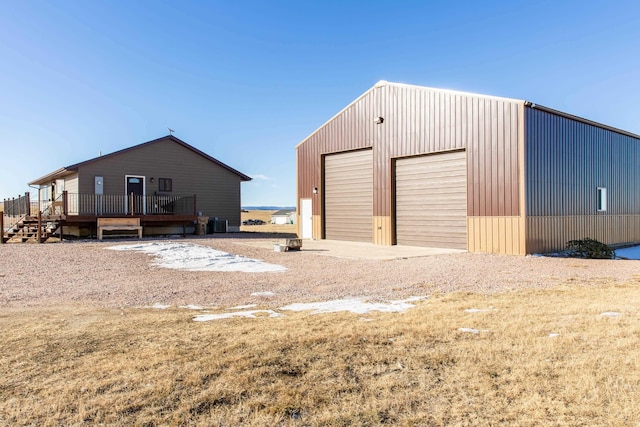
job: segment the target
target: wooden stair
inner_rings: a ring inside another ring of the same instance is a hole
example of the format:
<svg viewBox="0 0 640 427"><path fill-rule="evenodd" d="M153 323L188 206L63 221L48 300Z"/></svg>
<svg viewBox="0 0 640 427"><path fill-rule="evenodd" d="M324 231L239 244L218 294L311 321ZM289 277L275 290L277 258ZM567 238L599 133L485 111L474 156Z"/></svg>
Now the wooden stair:
<svg viewBox="0 0 640 427"><path fill-rule="evenodd" d="M40 225L37 217L26 215L2 234L3 243L22 242L20 243L31 242L37 242L42 243L57 233L59 234L59 223L57 219L44 218L40 221Z"/></svg>

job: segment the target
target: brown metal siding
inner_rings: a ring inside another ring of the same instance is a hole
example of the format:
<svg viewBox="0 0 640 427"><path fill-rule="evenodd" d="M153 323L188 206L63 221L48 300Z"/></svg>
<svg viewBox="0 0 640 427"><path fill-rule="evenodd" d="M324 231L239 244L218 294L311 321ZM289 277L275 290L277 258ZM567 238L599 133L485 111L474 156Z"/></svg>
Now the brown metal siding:
<svg viewBox="0 0 640 427"><path fill-rule="evenodd" d="M78 193L94 193L94 175L104 176L104 194L125 194L125 175L139 175L146 177L146 194L151 195L158 191L158 178L171 178L173 183L172 195L197 195L197 209L204 215L228 220L230 226L240 226L240 177L229 170L215 164L185 147L170 140L160 140L152 144L146 145L82 165L78 169L79 182ZM154 183L150 182L150 177L154 177Z"/></svg>
<svg viewBox="0 0 640 427"><path fill-rule="evenodd" d="M322 192L321 159L324 154L371 147L377 130L372 124L373 117L377 116L376 93L368 92L355 103L347 108L336 117L320 128L313 134L297 147L297 204L301 198L313 198L313 215L321 216L322 204L319 197ZM319 188L318 194L313 193L313 187Z"/></svg>
<svg viewBox="0 0 640 427"><path fill-rule="evenodd" d="M390 216L392 207L391 177L391 158L409 156L463 148L467 149L467 215L472 216L516 216L520 214L519 201L518 138L520 123L518 111L522 106L522 102L395 84L387 84L370 90L310 136L297 147L298 169L298 199L313 197L312 190L321 180L320 159L323 154L373 146L374 205L373 216ZM379 115L385 118L384 123L376 125L373 119ZM314 214L320 215L320 203L314 203Z"/></svg>
<svg viewBox="0 0 640 427"><path fill-rule="evenodd" d="M590 237L609 243L626 243L640 240L639 222L640 208L640 138L530 107L525 107L525 135L527 243L527 252L541 252L562 249L568 240ZM607 211L597 212L597 187L607 187Z"/></svg>
<svg viewBox="0 0 640 427"><path fill-rule="evenodd" d="M324 211L325 227L325 239L338 240L372 242L373 218L372 214L373 206L372 154L371 150L356 151L326 156L324 160L324 193L325 207Z"/></svg>
<svg viewBox="0 0 640 427"><path fill-rule="evenodd" d="M395 190L396 194L395 211L397 244L402 245L440 247L458 249L467 249L467 239L466 228L467 216L466 193L466 157L464 151L397 159L395 166Z"/></svg>
<svg viewBox="0 0 640 427"><path fill-rule="evenodd" d="M382 126L387 125L380 144L390 148L389 156L400 157L466 148L468 155L467 173L468 179L467 211L469 216L511 216L519 214L518 167L518 102L428 89L389 85L378 90L387 91L381 98L389 101L380 109L387 112L384 116L388 118ZM386 198L390 198L388 192L389 162L384 165L380 162L375 166L386 166L376 176L376 189L384 188ZM385 200L377 200L376 214L389 214L379 205Z"/></svg>

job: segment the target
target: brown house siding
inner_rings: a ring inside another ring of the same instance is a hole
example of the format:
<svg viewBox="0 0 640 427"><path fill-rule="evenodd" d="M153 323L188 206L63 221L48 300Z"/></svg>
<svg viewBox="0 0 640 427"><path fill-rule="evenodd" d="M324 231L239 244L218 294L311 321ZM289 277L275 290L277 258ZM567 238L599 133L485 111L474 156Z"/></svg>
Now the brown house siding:
<svg viewBox="0 0 640 427"><path fill-rule="evenodd" d="M397 158L462 149L467 151L467 216L472 217L499 217L512 219L520 216L520 174L519 170L521 114L524 102L392 83L381 83L359 98L297 146L298 182L298 204L300 198L313 198L314 231L318 226L315 222L322 220L321 191L313 195L313 187L321 187L321 156L326 154L369 147L373 148L374 193L373 197L374 243L393 244L392 160ZM474 232L478 236L471 250L499 251L499 247L482 243L486 232L476 233L481 225L479 221L470 224L469 232ZM374 119L378 116L385 118L383 124L375 124ZM519 234L523 229L518 225L516 230ZM314 232L314 238L322 238Z"/></svg>
<svg viewBox="0 0 640 427"><path fill-rule="evenodd" d="M545 252L563 249L569 240L590 237L609 244L640 241L640 139L627 134L530 107L526 107L526 194L527 252ZM597 211L597 187L607 187L607 211Z"/></svg>
<svg viewBox="0 0 640 427"><path fill-rule="evenodd" d="M191 150L168 139L156 141L152 144L144 145L90 162L78 165L79 193L94 193L94 176L104 176L104 194L125 194L125 175L145 176L146 194L150 195L158 193L158 178L171 178L173 186L172 192L160 194L185 195L197 195L197 209L207 216L228 220L230 226L240 226L240 176L215 164ZM149 182L152 176L155 183Z"/></svg>

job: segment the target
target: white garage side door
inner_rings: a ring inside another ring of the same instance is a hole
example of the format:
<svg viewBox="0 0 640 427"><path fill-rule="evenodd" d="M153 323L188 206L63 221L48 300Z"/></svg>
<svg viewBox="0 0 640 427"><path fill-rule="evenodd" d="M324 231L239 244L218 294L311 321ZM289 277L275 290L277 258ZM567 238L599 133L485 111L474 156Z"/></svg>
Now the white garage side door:
<svg viewBox="0 0 640 427"><path fill-rule="evenodd" d="M459 249L467 249L467 232L466 228L467 210L466 192L467 188L466 171L466 155L464 151L399 159L395 162L395 181L396 189L395 212L396 240L398 245L420 246Z"/></svg>
<svg viewBox="0 0 640 427"><path fill-rule="evenodd" d="M312 199L300 199L300 205L301 213L300 211L301 229L301 238L306 239L312 239Z"/></svg>
<svg viewBox="0 0 640 427"><path fill-rule="evenodd" d="M373 161L372 150L364 150L325 156L324 168L325 186L324 192L325 214L325 238L331 240L345 240L350 241L373 242Z"/></svg>

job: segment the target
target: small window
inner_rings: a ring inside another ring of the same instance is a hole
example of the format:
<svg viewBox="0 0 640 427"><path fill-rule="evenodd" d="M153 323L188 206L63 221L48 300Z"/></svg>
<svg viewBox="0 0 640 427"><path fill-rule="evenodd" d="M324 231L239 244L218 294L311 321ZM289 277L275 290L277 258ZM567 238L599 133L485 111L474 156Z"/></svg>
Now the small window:
<svg viewBox="0 0 640 427"><path fill-rule="evenodd" d="M159 191L164 192L171 192L172 190L172 179L166 178L160 178L158 179Z"/></svg>
<svg viewBox="0 0 640 427"><path fill-rule="evenodd" d="M606 211L607 209L607 192L606 188L602 187L598 187L597 190L597 210L600 211Z"/></svg>

